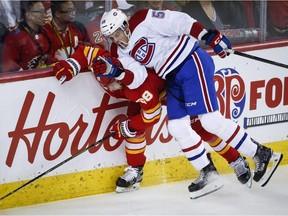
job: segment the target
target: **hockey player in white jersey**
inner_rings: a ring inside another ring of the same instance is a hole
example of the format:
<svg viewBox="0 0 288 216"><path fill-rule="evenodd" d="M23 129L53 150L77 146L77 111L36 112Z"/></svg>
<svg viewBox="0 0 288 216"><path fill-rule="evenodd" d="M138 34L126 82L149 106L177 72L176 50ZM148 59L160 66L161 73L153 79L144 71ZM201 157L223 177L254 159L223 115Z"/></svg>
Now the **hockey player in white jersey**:
<svg viewBox="0 0 288 216"><path fill-rule="evenodd" d="M106 71L103 75L114 77L121 82L130 83L130 88L136 88L145 82L146 67L155 69L158 76L166 80L167 98L168 129L171 135L176 139L184 153L195 169L200 171L199 178L188 187L191 198L196 198L217 190L223 185L218 178L218 173L211 162L207 157L203 142L200 137L190 126L190 116L199 116L202 125L207 131L220 137L244 155L254 158L255 163L254 180L258 182L263 186L267 183L283 157L281 153L274 153L271 149L254 142L244 130L232 120L224 118L219 111L213 77L215 66L212 58L204 49L199 46L199 41L204 40L206 45L211 46L222 59L228 55L225 49L231 49L231 45L228 39L216 30L207 30L196 20L184 13L173 11L156 11L144 9L135 13L128 22L127 18L123 12L117 9L113 9L103 14L100 24L102 34L118 45L118 55L123 67L129 71L119 70L117 65L110 64L108 59L98 59L106 62ZM274 162L268 176L264 175L270 161Z"/></svg>

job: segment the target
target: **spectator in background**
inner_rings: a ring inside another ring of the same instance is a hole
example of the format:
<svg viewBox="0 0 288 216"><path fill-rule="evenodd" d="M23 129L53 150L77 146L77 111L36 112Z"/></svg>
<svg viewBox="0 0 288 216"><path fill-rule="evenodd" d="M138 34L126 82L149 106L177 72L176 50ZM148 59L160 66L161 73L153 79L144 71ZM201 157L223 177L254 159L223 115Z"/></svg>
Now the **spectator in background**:
<svg viewBox="0 0 288 216"><path fill-rule="evenodd" d="M47 20L51 21L52 20L51 5L51 1L49 0L44 0L42 1L44 6L44 7L46 11L47 16Z"/></svg>
<svg viewBox="0 0 288 216"><path fill-rule="evenodd" d="M85 26L87 26L90 21L90 19L87 15L86 10L87 12L87 2L85 1L73 1L76 8L77 8L77 12L76 15L75 20L81 23Z"/></svg>
<svg viewBox="0 0 288 216"><path fill-rule="evenodd" d="M242 1L242 3L246 18L247 18L247 28L259 28L259 17L260 19L259 1Z"/></svg>
<svg viewBox="0 0 288 216"><path fill-rule="evenodd" d="M3 0L1 1L0 2L0 19L3 24L11 31L17 28L18 24L21 20L20 7L20 1L14 0Z"/></svg>
<svg viewBox="0 0 288 216"><path fill-rule="evenodd" d="M167 9L166 5L165 5L163 0L147 0L146 3L146 8L156 10L163 10Z"/></svg>
<svg viewBox="0 0 288 216"><path fill-rule="evenodd" d="M275 38L288 37L288 1L271 1L271 0L267 2L267 23L268 37L271 38Z"/></svg>
<svg viewBox="0 0 288 216"><path fill-rule="evenodd" d="M145 1L140 1L137 6L138 9L147 8L147 9L160 10L177 10L178 6L176 3L170 1L158 0L149 0ZM177 5L177 8L173 7Z"/></svg>
<svg viewBox="0 0 288 216"><path fill-rule="evenodd" d="M216 28L220 30L235 28L246 28L247 24L246 16L244 14L244 9L241 1L215 1L200 0L196 1L190 1L184 2L184 5L182 7L182 11L192 16L197 20L201 22L206 28Z"/></svg>
<svg viewBox="0 0 288 216"><path fill-rule="evenodd" d="M91 20L95 18L95 17L100 15L98 14L102 12L100 11L104 11L105 7L105 0L101 0L97 1L86 1L85 8L86 6L86 13L87 17Z"/></svg>
<svg viewBox="0 0 288 216"><path fill-rule="evenodd" d="M2 52L4 39L9 30L8 29L1 21L0 24L0 74L3 71L2 66Z"/></svg>
<svg viewBox="0 0 288 216"><path fill-rule="evenodd" d="M208 29L213 29L215 28L219 30L223 30L224 29L224 25L218 13L215 8L214 3L215 2L210 1L206 1L200 0L198 1L190 1L185 3L187 4L183 7L182 12L187 13L187 14L192 16Z"/></svg>
<svg viewBox="0 0 288 216"><path fill-rule="evenodd" d="M88 23L86 27L88 34L89 40L91 44L96 45L102 48L105 48L106 40L102 35L100 31L100 21L103 14L104 13L105 3L103 0L102 2L98 2L98 4L93 6L94 12L94 18Z"/></svg>
<svg viewBox="0 0 288 216"><path fill-rule="evenodd" d="M42 2L43 1L21 1L21 13L23 17L23 21L19 24L18 28L8 33L4 41L2 60L3 60L3 71L15 71L46 67L47 65L52 63L49 54L48 54L51 49L51 42L44 32L42 28L45 24L46 20L46 11Z"/></svg>
<svg viewBox="0 0 288 216"><path fill-rule="evenodd" d="M89 41L88 35L86 31L85 27L78 22L75 22L76 12L77 9L72 1L51 1L51 6L52 20L45 25L44 28L46 32L48 37L52 43L52 47L50 51L51 56L53 56L54 60L64 60L68 58L73 54L75 49L79 43L88 43Z"/></svg>
<svg viewBox="0 0 288 216"><path fill-rule="evenodd" d="M131 4L129 3L125 0L116 0L117 6L117 8L123 11L126 15L128 19L128 21L135 12L136 12L136 8L134 4Z"/></svg>
<svg viewBox="0 0 288 216"><path fill-rule="evenodd" d="M99 13L88 23L87 27L86 27L91 44L96 45L102 48L110 49L110 45L100 31L100 21L102 16L104 12L104 2L102 1L103 2L99 2L98 9L99 7ZM125 0L115 0L117 1L113 1L112 6L113 8L117 8L123 11L126 15L129 20L136 10L136 8L134 4L129 3Z"/></svg>
<svg viewBox="0 0 288 216"><path fill-rule="evenodd" d="M216 1L212 1L216 10L225 26L226 30L227 28L234 29L247 28L247 15L244 8L243 4L243 0L224 1L214 0Z"/></svg>

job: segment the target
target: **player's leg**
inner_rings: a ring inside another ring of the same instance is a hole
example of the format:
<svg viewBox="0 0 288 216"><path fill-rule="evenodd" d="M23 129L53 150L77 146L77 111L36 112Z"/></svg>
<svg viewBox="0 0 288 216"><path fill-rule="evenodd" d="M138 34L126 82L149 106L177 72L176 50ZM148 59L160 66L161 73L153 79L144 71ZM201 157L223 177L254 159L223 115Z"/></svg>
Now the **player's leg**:
<svg viewBox="0 0 288 216"><path fill-rule="evenodd" d="M145 152L146 144L145 133L142 134L134 138L126 138L124 142L125 142L125 153L128 166L124 170L124 174L119 177L116 182L116 192L120 193L123 192L127 192L136 190L140 188L140 183L142 182L143 174L143 168L145 164L146 160ZM139 115L141 108L139 104L131 101L128 106L127 113L128 117Z"/></svg>
<svg viewBox="0 0 288 216"><path fill-rule="evenodd" d="M252 157L255 163L254 180L264 186L269 180L282 159L282 153L273 153L272 149L253 141L248 134L238 125L230 119L227 119L218 111L204 115L199 116L202 126L208 131L215 134L220 137L241 153L246 156ZM272 166L265 176L270 160L273 163ZM213 121L213 124L210 122Z"/></svg>
<svg viewBox="0 0 288 216"><path fill-rule="evenodd" d="M191 184L188 188L190 192L190 197L195 198L212 192L217 190L223 186L223 183L212 161L207 156L203 140L201 138L191 127L190 122L190 116L195 116L202 112L206 112L206 108L203 108L202 96L198 96L201 94L201 87L197 81L197 74L195 74L196 68L195 61L191 58L184 62L181 68L177 69L170 74L169 75L166 82L167 92L166 99L167 97L168 129L170 133L177 141L185 155L195 169L200 171L199 177L193 182ZM206 54L207 59L212 60L210 56ZM210 78L213 78L212 74ZM198 103L200 106L198 109ZM212 69L214 68L212 64Z"/></svg>
<svg viewBox="0 0 288 216"><path fill-rule="evenodd" d="M273 152L273 150L264 146L260 144L252 138L251 137L252 142L253 142L258 146L257 151L253 159L255 163L255 170L253 178L254 181L259 182L259 183L262 187L266 185L269 181L272 176L280 163L283 157L282 153ZM269 168L268 165L271 161L272 164Z"/></svg>
<svg viewBox="0 0 288 216"><path fill-rule="evenodd" d="M199 135L191 128L190 123L190 119L189 115L179 119L168 120L168 129L170 133L177 141L188 160L195 169L200 171L199 177L193 182L189 185L188 189L190 193L190 198L194 199L205 195L215 191L219 189L224 185L211 159L207 157L207 154L205 149L204 144ZM167 99L168 105L170 101Z"/></svg>
<svg viewBox="0 0 288 216"><path fill-rule="evenodd" d="M215 135L210 133L203 128L200 121L199 121L198 117L191 117L191 127L200 135L202 139L210 145L213 150L221 156L229 163L229 167L233 168L236 175L238 179L241 183L246 185L247 187L251 187L252 183L252 178L250 168L248 163L245 158L242 157L237 150L229 145L224 141L222 139Z"/></svg>
<svg viewBox="0 0 288 216"><path fill-rule="evenodd" d="M211 133L216 135L244 155L252 157L254 160L256 169L254 173L259 178L253 180L262 182L263 178L266 178L265 174L267 169L268 163L270 161L274 162L272 168L275 170L282 158L282 154L273 154L272 150L263 146L261 147L252 141L248 134L238 125L232 119L227 119L219 112L214 80L214 71L215 67L213 61L209 55L202 49L200 48L192 54L193 61L189 60L182 66L180 73L176 75L180 82L181 82L184 95L186 108L190 116L194 116L198 115L204 129ZM274 171L268 177L269 180ZM260 185L264 186L267 182L266 180L265 183ZM190 69L192 73L187 73ZM193 90L191 92L191 86L193 86ZM260 163L260 166L256 165Z"/></svg>
<svg viewBox="0 0 288 216"><path fill-rule="evenodd" d="M128 167L125 168L124 173L124 174L117 179L116 184L116 192L127 192L139 189L143 176L143 168L145 164L146 160L145 152L146 146L146 142L144 133L142 136L138 136L134 138L127 138L126 141L125 150Z"/></svg>

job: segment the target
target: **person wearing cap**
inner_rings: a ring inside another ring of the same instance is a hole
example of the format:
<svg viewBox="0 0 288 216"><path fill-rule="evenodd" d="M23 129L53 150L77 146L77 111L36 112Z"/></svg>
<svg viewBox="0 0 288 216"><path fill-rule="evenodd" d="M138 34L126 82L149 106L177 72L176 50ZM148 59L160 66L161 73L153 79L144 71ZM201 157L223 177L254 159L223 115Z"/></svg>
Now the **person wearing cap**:
<svg viewBox="0 0 288 216"><path fill-rule="evenodd" d="M128 19L128 21L135 12L135 8L136 9L135 5L133 4L128 3L126 0L116 0L118 6L117 8L124 12L126 15Z"/></svg>

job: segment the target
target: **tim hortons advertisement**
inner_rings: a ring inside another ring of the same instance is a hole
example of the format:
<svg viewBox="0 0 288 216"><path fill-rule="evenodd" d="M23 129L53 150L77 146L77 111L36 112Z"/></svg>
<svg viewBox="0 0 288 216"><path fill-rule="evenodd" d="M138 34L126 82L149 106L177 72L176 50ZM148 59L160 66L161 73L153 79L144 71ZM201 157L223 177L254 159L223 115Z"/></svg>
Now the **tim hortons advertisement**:
<svg viewBox="0 0 288 216"><path fill-rule="evenodd" d="M0 114L1 118L0 127L0 184L23 180L31 179L107 135L111 126L126 113L127 101L115 99L106 94L99 85L91 72L81 74L62 85L53 77L43 78L0 84L1 98ZM217 55L213 57L216 65L215 82L221 113L235 121L246 129L254 138L263 143L287 140L288 132L287 128L288 114L287 110L288 104L288 74L286 69L234 55L222 60ZM90 149L48 175L54 175L114 166L126 164L124 145L119 141L110 138ZM147 130L147 160L154 160L179 156L183 154L178 145L168 132L166 127L167 123L165 106L160 120L154 127ZM279 59L275 59L279 53L288 53L288 48L274 48L269 50L253 51L253 54L285 63L284 55Z"/></svg>

